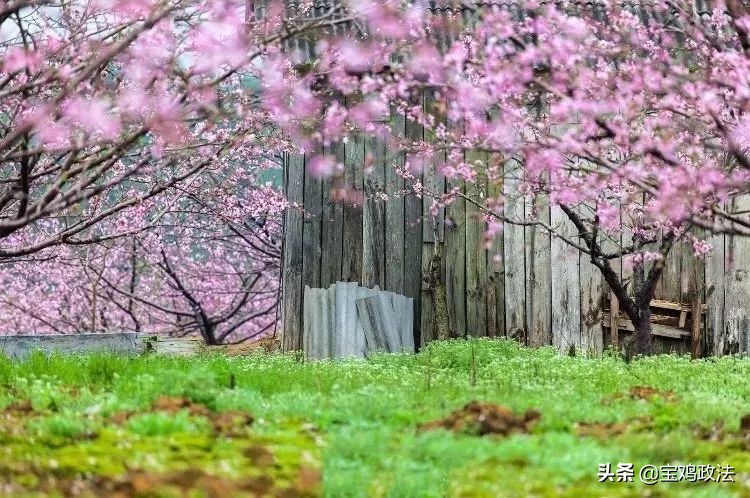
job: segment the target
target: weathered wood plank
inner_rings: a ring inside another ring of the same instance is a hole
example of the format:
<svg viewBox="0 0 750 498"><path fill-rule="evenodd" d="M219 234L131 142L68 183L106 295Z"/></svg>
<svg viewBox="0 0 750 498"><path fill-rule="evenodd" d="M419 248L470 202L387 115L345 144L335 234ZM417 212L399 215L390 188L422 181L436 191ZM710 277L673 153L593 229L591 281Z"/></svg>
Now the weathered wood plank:
<svg viewBox="0 0 750 498"><path fill-rule="evenodd" d="M422 197L424 218L422 240L426 242L442 241L444 236L445 222L445 207L439 207L434 214L431 210L435 197L445 193L445 178L440 168L446 161L445 151L441 150L434 153L424 165L423 178L423 186L429 194ZM436 110L434 105L435 99L431 92L426 92L424 96L424 109L426 113L430 113L436 123L445 123L444 116ZM423 130L425 142L432 143L436 142L435 132L430 127Z"/></svg>
<svg viewBox="0 0 750 498"><path fill-rule="evenodd" d="M399 293L404 293L404 197L403 193L404 185L403 179L395 170L404 166L404 154L398 147L392 146L386 149L386 193L388 197L385 206L385 288L391 291ZM394 134L398 136L404 136L405 130L405 119L403 113L393 111L391 117L391 126Z"/></svg>
<svg viewBox="0 0 750 498"><path fill-rule="evenodd" d="M464 337L466 333L466 308L465 304L466 284L465 252L466 230L465 213L466 201L459 196L447 207L446 214L445 245L444 261L450 330L456 337ZM457 180L448 180L448 187L450 191L456 190L463 193L465 188L464 183Z"/></svg>
<svg viewBox="0 0 750 498"><path fill-rule="evenodd" d="M681 265L683 258L685 245L681 244L677 244L669 253L667 256L664 269L660 279L659 286L655 295L656 299L661 299L669 301L681 301L683 292L684 275Z"/></svg>
<svg viewBox="0 0 750 498"><path fill-rule="evenodd" d="M403 294L415 300L415 316L420 317L414 324L414 331L415 343L421 343L421 305L422 283L422 241L423 223L422 200L413 193L409 193L405 199L404 234L404 289ZM408 140L423 140L423 129L420 124L407 117L405 132ZM411 157L408 162L412 165L412 173L421 181L424 161L419 158Z"/></svg>
<svg viewBox="0 0 750 498"><path fill-rule="evenodd" d="M606 287L600 271L591 261L590 254L580 253L579 261L580 309L581 349L586 352L593 354L600 354L604 349L602 324L603 304L606 298ZM595 207L583 205L579 210L586 219L592 219L595 215ZM583 239L579 238L578 243L585 246Z"/></svg>
<svg viewBox="0 0 750 498"><path fill-rule="evenodd" d="M430 262L435 250L434 244L442 244L444 240L445 220L445 207L439 207L436 211L432 207L437 197L445 193L445 178L440 168L445 162L445 151L434 152L430 159L425 161L423 175L423 185L427 194L422 197L422 210L424 214L422 240L422 276L428 275ZM421 346L436 338L435 325L435 319L432 298L428 284L423 277L422 281L421 304ZM431 116L437 122L445 122L444 117L434 106L435 99L431 92L425 92L423 105L425 113ZM437 141L434 130L428 127L423 129L424 140L429 143L433 143ZM445 264L441 269L443 280L445 277Z"/></svg>
<svg viewBox="0 0 750 498"><path fill-rule="evenodd" d="M366 163L371 165L371 171L365 175L364 184L365 201L363 215L363 255L362 282L365 287L371 287L376 286L385 287L386 274L385 261L385 205L382 196L385 190L385 143L371 136L365 139L365 151Z"/></svg>
<svg viewBox="0 0 750 498"><path fill-rule="evenodd" d="M525 238L526 246L526 267L528 275L528 280L526 286L526 299L527 313L526 322L528 326L527 344L531 346L551 345L551 261L550 256L551 238L548 230L538 226L531 226L526 228ZM540 194L535 196L533 200L527 203L527 209L531 210L531 217L550 224L550 208L548 195Z"/></svg>
<svg viewBox="0 0 750 498"><path fill-rule="evenodd" d="M363 250L363 210L361 197L363 193L364 147L364 137L360 134L354 134L346 144L345 152L346 158L344 175L348 198L343 207L343 227L342 280L349 282L360 282L362 278Z"/></svg>
<svg viewBox="0 0 750 498"><path fill-rule="evenodd" d="M321 221L322 217L323 187L321 179L307 172L304 180L303 246L303 261L302 286L308 285L313 288L321 287L321 263L322 251L321 238L322 228Z"/></svg>
<svg viewBox="0 0 750 498"><path fill-rule="evenodd" d="M466 207L466 249L465 253L466 277L466 292L467 336L487 336L487 306L486 299L487 273L487 257L484 245L486 226L482 212L478 206L468 201ZM486 169L487 161L487 154L473 151L466 154L467 163L474 164L478 175L475 183L467 185L467 196L480 205L484 204L488 194Z"/></svg>
<svg viewBox="0 0 750 498"><path fill-rule="evenodd" d="M606 341L604 335L604 330L602 330L602 348L606 342L615 349L619 349L620 345L617 323L619 311L619 301L606 282L597 268L601 282L602 297L601 304L610 308L615 313L610 320L609 336ZM622 218L622 210L620 206L619 222L622 229L611 233L605 230L599 230L598 240L602 250L606 253L614 253L622 250L623 246L623 230L625 229ZM615 273L620 277L622 283L622 258L610 259L609 263Z"/></svg>
<svg viewBox="0 0 750 498"><path fill-rule="evenodd" d="M488 281L487 304L488 336L496 337L505 335L505 300L504 253L504 245L503 232L497 234L492 238L490 248L487 252L487 261ZM502 157L498 154L489 155L490 164L494 172L488 179L488 192L490 205L496 204L502 207L503 191L503 164Z"/></svg>
<svg viewBox="0 0 750 498"><path fill-rule="evenodd" d="M526 319L526 281L525 256L525 230L523 226L506 223L503 231L504 245L505 335L525 341L527 328ZM522 181L522 167L516 159L509 159L504 166L505 215L507 219L518 222L525 220L524 196L518 191Z"/></svg>
<svg viewBox="0 0 750 498"><path fill-rule="evenodd" d="M610 329L610 344L616 351L620 351L619 330L619 301L612 291L610 294L610 321L609 325Z"/></svg>
<svg viewBox="0 0 750 498"><path fill-rule="evenodd" d="M706 298L705 293L705 281L706 261L705 257L697 257L690 242L685 241L680 244L681 264L681 295L680 302L689 304L691 312L694 307L702 308ZM692 329L691 352L694 358L702 356L709 350L705 348L703 329L700 323L691 322ZM706 234L702 229L692 228L691 233L698 238L705 238Z"/></svg>
<svg viewBox="0 0 750 498"><path fill-rule="evenodd" d="M302 345L302 299L303 295L302 280L303 252L303 226L302 213L293 204L301 205L304 200L304 157L299 154L290 154L285 159L284 184L287 197L292 206L286 209L284 217L285 229L285 237L283 251L282 296L282 350L287 351L295 351L300 349Z"/></svg>
<svg viewBox="0 0 750 498"><path fill-rule="evenodd" d="M666 325L652 323L652 335L654 336L665 337L675 339L684 339L690 336L690 332ZM618 322L620 330L630 331L630 332L634 331L634 327L631 321L624 316L620 316ZM606 327L613 322L609 312L604 312L602 318L602 322Z"/></svg>
<svg viewBox="0 0 750 498"><path fill-rule="evenodd" d="M552 344L561 351L567 352L572 348L578 349L580 345L580 311L581 307L579 279L579 251L557 237L553 237L551 241L552 307ZM551 223L558 233L573 241L577 240L577 231L572 223L558 206L551 206Z"/></svg>
<svg viewBox="0 0 750 498"><path fill-rule="evenodd" d="M704 339L705 351L717 355L721 353L718 347L721 343L720 338L723 332L724 324L725 292L725 235L712 235L708 240L714 248L707 257L705 263L705 289L707 313L706 320L706 329Z"/></svg>
<svg viewBox="0 0 750 498"><path fill-rule="evenodd" d="M333 195L342 185L343 177L339 176L325 180L322 187L321 240L321 246L325 249L321 251L321 274L320 287L326 288L341 279L343 240L343 204ZM343 164L345 157L345 146L342 142L332 143L327 152Z"/></svg>
<svg viewBox="0 0 750 498"><path fill-rule="evenodd" d="M750 282L750 238L735 236L728 236L726 242L724 327L722 336L718 338L716 347L721 354L726 354L742 352L747 353L750 349L748 342L750 335ZM731 212L747 212L750 208L750 195L745 195L735 199L731 208Z"/></svg>
<svg viewBox="0 0 750 498"><path fill-rule="evenodd" d="M436 339L434 310L428 282L423 277L422 281L421 298L421 338L420 347L431 341ZM430 262L433 255L434 242L425 242L422 245L422 275L428 275Z"/></svg>

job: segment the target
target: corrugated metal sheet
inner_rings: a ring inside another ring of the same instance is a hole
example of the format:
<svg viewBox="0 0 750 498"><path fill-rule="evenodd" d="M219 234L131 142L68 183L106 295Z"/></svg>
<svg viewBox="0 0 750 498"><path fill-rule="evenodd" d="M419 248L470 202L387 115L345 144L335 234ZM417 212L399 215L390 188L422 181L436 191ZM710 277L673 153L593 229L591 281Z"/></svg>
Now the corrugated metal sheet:
<svg viewBox="0 0 750 498"><path fill-rule="evenodd" d="M304 287L303 348L308 359L345 358L363 358L368 352L381 348L367 343L363 326L357 306L357 300L372 297L376 298L386 307L393 322L389 327L389 336L385 338L385 350L392 352L414 352L413 325L413 300L392 292L380 291L378 287L371 289L359 286L353 282L338 282L327 289Z"/></svg>

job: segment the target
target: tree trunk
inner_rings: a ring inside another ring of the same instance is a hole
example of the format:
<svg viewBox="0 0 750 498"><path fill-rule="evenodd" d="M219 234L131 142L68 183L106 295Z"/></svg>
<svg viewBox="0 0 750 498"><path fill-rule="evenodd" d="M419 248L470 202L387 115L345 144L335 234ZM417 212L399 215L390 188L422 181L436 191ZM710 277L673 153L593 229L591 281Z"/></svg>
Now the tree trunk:
<svg viewBox="0 0 750 498"><path fill-rule="evenodd" d="M652 335L652 328L650 320L650 300L643 303L637 303L637 316L629 316L634 327L634 331L633 335L625 346L625 355L628 360L637 355L647 355L651 354L653 350Z"/></svg>
<svg viewBox="0 0 750 498"><path fill-rule="evenodd" d="M635 324L634 341L633 353L637 355L646 355L651 354L653 350L652 337L652 328L650 320L647 318Z"/></svg>

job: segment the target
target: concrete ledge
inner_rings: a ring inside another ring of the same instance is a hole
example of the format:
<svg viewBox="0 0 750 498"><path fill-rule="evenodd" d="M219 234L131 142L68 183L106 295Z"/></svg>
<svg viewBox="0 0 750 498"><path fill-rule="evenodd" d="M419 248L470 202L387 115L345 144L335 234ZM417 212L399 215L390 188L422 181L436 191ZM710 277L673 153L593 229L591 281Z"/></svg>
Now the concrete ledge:
<svg viewBox="0 0 750 498"><path fill-rule="evenodd" d="M142 354L145 350L145 346L141 338L141 334L134 332L122 332L118 333L88 333L65 335L30 335L0 336L0 354L13 359L23 358L37 349L45 353L56 352L72 354L95 352L108 352L120 354Z"/></svg>

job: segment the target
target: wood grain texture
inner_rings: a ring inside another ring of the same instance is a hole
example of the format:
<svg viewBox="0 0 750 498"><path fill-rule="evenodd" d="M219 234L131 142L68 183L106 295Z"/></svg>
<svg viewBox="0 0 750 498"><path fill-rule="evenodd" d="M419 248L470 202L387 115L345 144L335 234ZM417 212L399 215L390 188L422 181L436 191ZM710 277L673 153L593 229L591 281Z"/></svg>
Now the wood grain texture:
<svg viewBox="0 0 750 498"><path fill-rule="evenodd" d="M366 163L371 165L369 172L365 174L364 183L364 189L365 201L363 215L363 255L362 282L365 287L385 287L386 274L385 261L385 204L382 196L385 191L385 144L376 138L368 137L365 141L365 153Z"/></svg>
<svg viewBox="0 0 750 498"><path fill-rule="evenodd" d="M390 147L386 149L385 165L386 193L388 197L385 204L385 288L394 292L404 293L404 197L403 193L404 187L403 179L395 170L404 166L404 153L396 147ZM403 115L394 111L391 115L391 126L395 134L403 136L405 132L405 119Z"/></svg>
<svg viewBox="0 0 750 498"><path fill-rule="evenodd" d="M302 300L303 296L302 277L303 255L303 226L302 213L296 207L288 207L284 215L284 229L285 237L283 250L282 273L282 350L287 351L296 351L302 347ZM302 205L304 199L304 156L297 154L292 154L285 157L284 180L285 190L289 203Z"/></svg>
<svg viewBox="0 0 750 498"><path fill-rule="evenodd" d="M459 197L454 200L448 207L446 213L445 246L444 260L450 329L455 337L466 337L466 273L465 260L466 238L466 223L465 219L466 201ZM464 193L465 186L462 181L450 180L447 188L452 191L454 189Z"/></svg>
<svg viewBox="0 0 750 498"><path fill-rule="evenodd" d="M718 338L716 347L721 354L728 354L741 352L745 353L750 350L750 308L750 301L750 238L735 236L728 236L726 240L725 252L725 292L724 325L723 334ZM731 208L731 212L747 212L750 208L750 195L745 195L735 199Z"/></svg>
<svg viewBox="0 0 750 498"><path fill-rule="evenodd" d="M344 177L344 182L350 196L354 199L344 203L343 210L343 221L342 280L349 282L360 282L362 277L363 235L363 207L361 201L356 199L363 194L364 146L364 137L360 134L354 134L347 143L345 149L346 157Z"/></svg>
<svg viewBox="0 0 750 498"><path fill-rule="evenodd" d="M314 175L306 174L304 179L303 250L303 262L302 285L314 288L321 287L322 249L322 224L323 198L322 191L323 187L322 180Z"/></svg>
<svg viewBox="0 0 750 498"><path fill-rule="evenodd" d="M466 277L466 332L468 336L478 337L487 335L487 313L486 290L488 282L487 267L487 255L484 245L486 226L482 212L478 206L468 201L466 207L466 249L465 253ZM486 153L478 152L467 152L466 157L467 162L473 165L479 173L475 182L466 186L467 196L480 205L486 200L488 193L486 167L488 158Z"/></svg>
<svg viewBox="0 0 750 498"><path fill-rule="evenodd" d="M573 348L578 349L581 345L580 311L581 307L579 280L579 253L577 249L564 242L558 237L553 237L551 241L552 307L552 344L561 351L569 351ZM577 231L572 223L557 205L551 207L551 221L557 232L573 240L577 240Z"/></svg>
<svg viewBox="0 0 750 498"><path fill-rule="evenodd" d="M421 343L421 306L422 282L422 245L423 223L422 200L412 192L405 196L404 213L404 285L403 294L415 300L415 316L420 318L414 322L414 343ZM407 139L418 140L423 140L423 130L420 125L407 117L405 131ZM416 178L421 181L424 163L420 158L407 156L408 162L412 164L412 171Z"/></svg>
<svg viewBox="0 0 750 498"><path fill-rule="evenodd" d="M526 298L527 314L526 321L528 325L527 344L531 346L539 346L551 344L551 261L550 256L551 240L549 231L539 226L526 227L525 239L526 245L526 265L528 276L526 287ZM527 203L527 208L532 211L531 216L549 224L550 220L550 208L548 195L539 194Z"/></svg>
<svg viewBox="0 0 750 498"><path fill-rule="evenodd" d="M619 302L607 283L604 280L603 276L599 275L603 295L602 298L602 303L608 306L610 310L615 310L610 314L611 318L609 326L609 336L605 342L603 334L603 344L607 343L617 350L620 348L620 344L617 324L619 311ZM619 230L612 233L600 230L598 239L604 253L614 253L620 251L623 246L623 234ZM623 269L622 264L622 258L610 259L610 265L622 282ZM622 223L622 211L620 208L620 223Z"/></svg>
<svg viewBox="0 0 750 498"><path fill-rule="evenodd" d="M507 336L522 339L526 337L527 326L526 321L526 289L527 277L525 265L525 230L523 226L506 223L503 231L504 243L504 264L505 322L505 331ZM511 221L525 221L524 199L519 190L521 182L521 164L515 159L511 159L505 162L504 185L505 207L505 217Z"/></svg>
<svg viewBox="0 0 750 498"><path fill-rule="evenodd" d="M604 310L603 305L607 296L606 287L600 271L591 261L590 255L581 252L579 259L580 319L581 350L590 354L600 354L604 349L602 319ZM591 205L579 206L579 213L584 219L593 220L595 215L595 207ZM579 238L578 243L585 247L583 239Z"/></svg>
<svg viewBox="0 0 750 498"><path fill-rule="evenodd" d="M707 257L705 263L705 296L707 308L706 317L706 328L704 338L704 351L713 354L721 354L720 347L722 343L721 338L724 326L725 292L725 236L722 234L713 236L708 239L714 249Z"/></svg>
<svg viewBox="0 0 750 498"><path fill-rule="evenodd" d="M493 337L505 336L505 282L503 257L504 253L504 240L502 232L493 237L490 244L490 248L487 252L488 289L487 296L487 306L488 336ZM489 156L492 168L497 168L497 175L488 179L488 193L490 200L502 201L503 189L503 158L498 154L493 154Z"/></svg>
<svg viewBox="0 0 750 498"><path fill-rule="evenodd" d="M666 257L665 266L657 287L654 298L670 301L680 302L682 298L682 288L683 276L681 266L683 250L682 244L676 244Z"/></svg>
<svg viewBox="0 0 750 498"><path fill-rule="evenodd" d="M419 345L422 346L431 341L436 339L434 310L428 282L423 278L421 282L422 286L421 291L421 322L420 326L421 334ZM434 242L423 242L422 247L421 269L422 275L427 275L429 271L430 260L433 254Z"/></svg>
<svg viewBox="0 0 750 498"><path fill-rule="evenodd" d="M321 237L321 274L320 287L326 288L341 279L343 240L343 205L335 199L334 191L343 185L343 176L338 176L324 181L322 187ZM343 163L345 159L345 146L342 142L332 143L327 152L335 157L337 161Z"/></svg>

